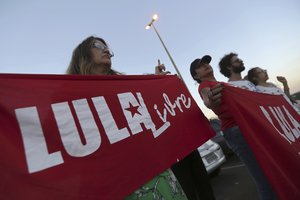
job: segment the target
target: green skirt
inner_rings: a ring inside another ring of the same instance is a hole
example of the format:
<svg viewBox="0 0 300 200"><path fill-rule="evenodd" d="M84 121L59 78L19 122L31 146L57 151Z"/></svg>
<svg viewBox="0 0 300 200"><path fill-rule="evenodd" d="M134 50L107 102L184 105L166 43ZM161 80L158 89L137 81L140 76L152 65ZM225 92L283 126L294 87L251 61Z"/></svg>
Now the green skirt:
<svg viewBox="0 0 300 200"><path fill-rule="evenodd" d="M168 169L162 173L155 177L140 188L124 199L129 200L187 200L187 198L184 192L176 178L171 170Z"/></svg>

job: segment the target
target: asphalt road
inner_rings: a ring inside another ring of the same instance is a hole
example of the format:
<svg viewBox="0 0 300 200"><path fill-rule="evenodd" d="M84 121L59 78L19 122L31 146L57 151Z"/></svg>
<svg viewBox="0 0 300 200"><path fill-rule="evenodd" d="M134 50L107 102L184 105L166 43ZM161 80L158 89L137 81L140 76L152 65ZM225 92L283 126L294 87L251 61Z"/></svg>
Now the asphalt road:
<svg viewBox="0 0 300 200"><path fill-rule="evenodd" d="M247 170L243 164L239 160L236 156L230 156L227 160L222 166L219 175L211 178L211 183L215 194L216 200L259 200L257 192L254 184Z"/></svg>

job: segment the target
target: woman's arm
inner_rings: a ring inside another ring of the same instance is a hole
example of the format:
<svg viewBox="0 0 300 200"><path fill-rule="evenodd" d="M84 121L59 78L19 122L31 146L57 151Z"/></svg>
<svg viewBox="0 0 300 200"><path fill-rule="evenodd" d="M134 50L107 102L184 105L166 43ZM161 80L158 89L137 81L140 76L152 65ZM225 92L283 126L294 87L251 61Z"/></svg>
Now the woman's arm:
<svg viewBox="0 0 300 200"><path fill-rule="evenodd" d="M290 93L288 84L286 78L281 76L277 76L277 80L283 84L283 88L284 92L287 96L290 96Z"/></svg>

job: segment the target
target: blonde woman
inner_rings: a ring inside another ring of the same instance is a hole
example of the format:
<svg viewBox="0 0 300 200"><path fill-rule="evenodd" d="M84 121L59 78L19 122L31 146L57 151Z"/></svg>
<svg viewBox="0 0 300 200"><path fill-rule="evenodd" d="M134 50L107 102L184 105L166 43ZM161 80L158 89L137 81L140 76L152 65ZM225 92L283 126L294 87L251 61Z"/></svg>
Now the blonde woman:
<svg viewBox="0 0 300 200"><path fill-rule="evenodd" d="M121 75L121 73L111 68L112 63L111 58L114 54L110 49L104 39L97 37L92 36L87 38L74 49L70 64L67 70L67 74L90 75ZM187 200L187 198L176 178L173 174L171 170L168 169L155 177L139 189L134 192L129 196L125 198L129 200L134 199L146 200L159 199L170 199ZM158 65L155 70L155 74L166 74L170 72L165 71L164 65Z"/></svg>

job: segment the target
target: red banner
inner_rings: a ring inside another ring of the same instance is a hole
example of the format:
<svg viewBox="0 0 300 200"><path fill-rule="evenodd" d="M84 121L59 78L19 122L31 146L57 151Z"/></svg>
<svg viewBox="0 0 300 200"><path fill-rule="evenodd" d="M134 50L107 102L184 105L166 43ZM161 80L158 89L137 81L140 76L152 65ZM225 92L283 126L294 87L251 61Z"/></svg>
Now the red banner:
<svg viewBox="0 0 300 200"><path fill-rule="evenodd" d="M300 117L287 101L281 95L272 95L253 92L237 88L226 86L224 92L224 102L228 104L235 119L262 168L280 199L283 200L300 200L300 145Z"/></svg>
<svg viewBox="0 0 300 200"><path fill-rule="evenodd" d="M0 199L114 199L122 199L156 175L167 169L174 163L184 157L214 135L208 121L196 104L181 80L174 76L160 76L156 75L138 76L82 76L60 75L24 75L0 74L0 187Z"/></svg>

